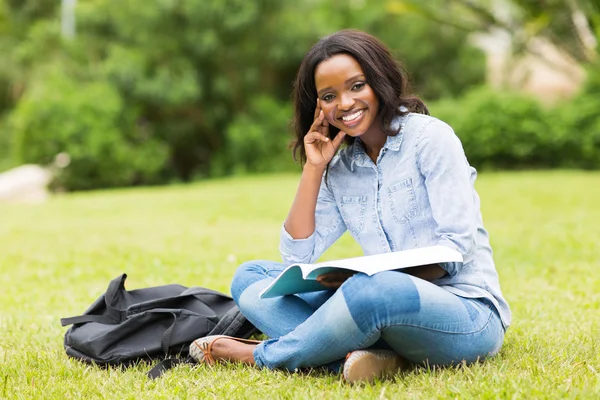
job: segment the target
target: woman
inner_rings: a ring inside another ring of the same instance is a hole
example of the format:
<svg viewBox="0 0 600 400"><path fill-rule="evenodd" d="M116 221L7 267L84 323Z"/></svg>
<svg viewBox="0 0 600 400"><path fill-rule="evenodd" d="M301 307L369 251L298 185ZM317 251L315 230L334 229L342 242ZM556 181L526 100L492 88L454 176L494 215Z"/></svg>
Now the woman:
<svg viewBox="0 0 600 400"><path fill-rule="evenodd" d="M306 367L326 366L335 370L343 369L343 377L350 382L368 380L393 373L406 364L451 365L485 358L498 353L510 320L510 310L501 292L486 231L483 227L478 196L474 188L476 172L467 162L460 141L448 125L430 116L424 104L419 99L407 96L407 80L390 53L379 40L363 32L344 30L322 39L307 53L300 67L295 86L295 126L297 141L294 150L299 152L304 165L297 193L282 229L280 246L283 262L253 261L240 265L232 284L231 293L244 315L271 339L261 342L245 341L221 336L197 339L189 350L200 361L230 360L270 368L296 369ZM331 290L262 300L258 295L289 263L314 263L347 229L368 255L442 244L463 254L464 262L417 267L403 272L389 271L370 276L329 274L318 279ZM348 145L337 153L343 141Z"/></svg>

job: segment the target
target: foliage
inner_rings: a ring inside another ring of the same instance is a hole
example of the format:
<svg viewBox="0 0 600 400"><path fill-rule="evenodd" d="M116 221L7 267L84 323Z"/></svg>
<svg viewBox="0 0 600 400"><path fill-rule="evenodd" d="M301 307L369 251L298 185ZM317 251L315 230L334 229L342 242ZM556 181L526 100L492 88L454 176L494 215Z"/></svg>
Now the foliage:
<svg viewBox="0 0 600 400"><path fill-rule="evenodd" d="M156 138L167 143L170 149L172 164L178 176L188 180L201 164L208 169L211 155L224 145L222 134L236 104L246 104L245 88L254 85L260 80L259 66L242 69L233 68L237 63L246 64L250 55L255 56L257 42L244 43L257 18L263 11L268 19L267 2L248 2L235 0L204 2L194 1L180 2L168 1L150 4L141 0L132 0L116 6L111 0L99 0L82 5L79 15L81 28L79 40L88 48L88 57L93 54L100 60L103 72L128 103L136 104ZM236 9L236 13L228 14L227 8Z"/></svg>
<svg viewBox="0 0 600 400"><path fill-rule="evenodd" d="M485 79L485 63L484 54L478 49L469 45L467 32L419 15L390 13L381 0L363 0L351 6L343 2L332 2L327 6L328 10L323 7L322 14L335 22L338 17L338 27L329 31L351 27L364 30L381 39L391 50L394 55L406 68L414 88L419 95L428 99L436 99L446 96L457 96L473 86L482 84ZM428 3L433 7L443 7L445 0L429 0Z"/></svg>
<svg viewBox="0 0 600 400"><path fill-rule="evenodd" d="M444 369L414 369L373 385L346 385L338 376L316 371L296 373L263 370L229 364L206 367L179 366L153 382L145 376L150 367L142 365L124 370L98 368L67 359L63 347L64 328L60 326L59 318L80 314L105 290L109 280L124 272L129 273L128 290L171 283L212 288L227 293L236 265L251 259L279 259L277 248L278 234L299 180L297 175L208 181L191 185L104 191L56 196L46 204L34 207L4 205L0 227L0 279L6 283L0 293L0 314L2 361L0 365L0 398L54 399L73 398L174 399L338 399L415 398L506 399L599 398L600 275L598 269L597 227L600 223L600 174L575 172L524 172L520 173L484 173L476 180L486 227L490 233L502 289L513 311L513 325L509 328L500 355L483 363ZM344 236L322 259L331 259L361 255L360 247L348 236Z"/></svg>
<svg viewBox="0 0 600 400"><path fill-rule="evenodd" d="M432 114L450 124L461 139L469 160L473 165L483 168L487 167L504 168L535 167L549 166L548 147L552 138L546 112L535 99L515 93L496 91L483 87L470 92L462 98L430 105Z"/></svg>
<svg viewBox="0 0 600 400"><path fill-rule="evenodd" d="M501 31L511 38L514 51L518 53L528 52L541 56L528 46L533 38L544 38L582 64L594 62L598 56L598 37L600 30L600 7L595 0L550 0L546 1L514 0L497 1L483 0L448 0L441 6L433 2L424 2L416 0L388 0L387 7L393 14L403 14L420 15L432 20L471 32L487 33ZM447 18L450 14L454 18ZM545 61L552 63L551 59Z"/></svg>
<svg viewBox="0 0 600 400"><path fill-rule="evenodd" d="M149 138L144 126L136 126L135 109L128 108L113 87L104 82L77 82L57 71L43 75L42 82L35 85L33 90L29 90L16 107L11 120L15 137L15 150L17 158L25 162L50 164L58 153L67 153L71 159L70 165L60 176L61 184L71 189L89 189L99 187L132 185L141 182L155 182L166 160L166 150L162 144Z"/></svg>
<svg viewBox="0 0 600 400"><path fill-rule="evenodd" d="M0 60L0 110L0 170L16 162L48 163L60 151L72 152L73 163L61 178L63 188L72 189L159 183L229 174L294 169L287 144L291 139L288 120L292 118L289 97L294 76L304 54L319 37L347 27L365 30L382 39L405 65L417 94L432 101L432 110L451 124L462 138L472 163L481 167L506 168L535 167L598 167L597 95L589 88L567 105L548 110L524 96L480 89L485 70L483 54L469 45L469 32L511 27L515 40L525 43L535 35L549 36L578 52L578 57L592 66L580 37L586 26L598 30L598 8L589 0L552 0L547 7L520 0L510 0L511 19L498 14L490 1L432 0L428 2L363 0L349 2L304 0L220 0L148 1L82 0L77 3L77 34L73 41L60 37L58 2L50 0L0 1L0 48L6 56ZM588 25L575 29L572 15L579 9ZM14 143L18 146L11 152L6 148ZM69 120L63 129L60 118Z"/></svg>
<svg viewBox="0 0 600 400"><path fill-rule="evenodd" d="M292 117L288 103L293 79L303 55L318 38L342 28L351 27L366 30L382 38L408 66L418 92L430 98L459 94L468 87L483 82L484 64L481 54L468 46L463 33L424 19L416 19L410 16L390 16L377 0L368 0L346 3L335 0L322 1L264 0L197 0L148 2L141 0L118 2L111 0L90 0L77 2L77 35L72 41L60 37L56 3L29 0L23 3L13 1L1 3L15 25L5 25L11 41L3 40L11 67L5 69L5 88L13 93L5 107L11 114L16 102L27 101L28 92L43 91L47 83L34 77L43 75L47 65L58 65L74 84L104 86L120 98L121 114L129 117L115 119L115 131L125 135L122 141L127 142L131 126L143 127L148 142L168 149L168 161L157 175L153 162L148 163L150 170L134 179L140 183L164 182L248 171L263 171L269 168L290 168L291 153L283 146L291 139L285 120ZM255 148L259 151L282 151L286 153L251 157L249 153ZM269 138L274 147L257 146L260 136ZM63 107L70 107L79 101L59 96ZM103 179L88 185L98 187L113 184ZM129 157L133 164L129 170L138 170L140 163ZM95 154L87 154L89 163L95 163ZM33 162L46 162L46 159L27 158ZM0 136L7 137L11 133L1 129ZM19 18L28 22L27 26L18 24ZM78 118L78 113L70 112L71 118Z"/></svg>
<svg viewBox="0 0 600 400"><path fill-rule="evenodd" d="M31 70L31 66L27 61L23 51L29 42L30 33L38 31L39 24L46 25L46 21L53 17L57 9L57 2L53 0L5 0L0 2L0 52L2 56L0 60L0 172L13 166L19 161L14 159L12 152L13 135L8 127L6 118L23 91L28 76ZM48 48L38 49L38 56Z"/></svg>
<svg viewBox="0 0 600 400"><path fill-rule="evenodd" d="M512 169L523 168L545 168L562 167L591 169L600 167L600 121L597 110L600 106L598 90L592 80L588 85L588 89L572 101L549 109L542 107L537 100L522 94L495 91L484 87L471 91L463 97L429 104L432 114L450 124L461 139L470 163L478 168Z"/></svg>
<svg viewBox="0 0 600 400"><path fill-rule="evenodd" d="M228 127L226 137L229 144L226 151L228 164L233 165L235 172L264 172L288 170L297 168L292 161L292 157L289 150L290 138L288 134L292 108L290 103L281 104L270 97L259 97L252 105L248 113L240 113Z"/></svg>
<svg viewBox="0 0 600 400"><path fill-rule="evenodd" d="M12 136L8 134L9 130L2 126L5 122L0 117L0 132L4 132L4 134L0 134L0 173L5 170L10 168L14 166L14 158L11 153L12 145Z"/></svg>
<svg viewBox="0 0 600 400"><path fill-rule="evenodd" d="M557 143L557 156L563 158L567 154L567 165L591 169L600 167L600 64L595 64L589 68L588 77L581 92L571 101L556 108L551 117L557 121L555 132L555 139Z"/></svg>

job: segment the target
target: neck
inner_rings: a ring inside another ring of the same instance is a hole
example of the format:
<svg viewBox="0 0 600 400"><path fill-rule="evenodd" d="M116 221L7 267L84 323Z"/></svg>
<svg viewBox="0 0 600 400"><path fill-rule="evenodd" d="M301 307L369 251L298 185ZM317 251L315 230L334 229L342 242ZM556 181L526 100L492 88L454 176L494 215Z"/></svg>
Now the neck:
<svg viewBox="0 0 600 400"><path fill-rule="evenodd" d="M367 154L375 164L381 150L385 144L387 140L387 136L380 127L372 127L366 132L360 136L364 148Z"/></svg>

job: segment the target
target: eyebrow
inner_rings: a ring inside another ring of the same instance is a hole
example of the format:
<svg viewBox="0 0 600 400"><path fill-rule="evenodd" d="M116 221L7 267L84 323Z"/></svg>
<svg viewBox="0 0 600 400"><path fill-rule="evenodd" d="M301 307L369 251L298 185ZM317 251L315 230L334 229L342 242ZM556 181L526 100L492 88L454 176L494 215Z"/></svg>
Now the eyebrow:
<svg viewBox="0 0 600 400"><path fill-rule="evenodd" d="M360 77L363 77L364 79L364 74L358 74L346 80L344 83L347 83L351 81L355 80ZM331 87L327 87L320 90L319 90L317 94L319 95L323 92L331 89Z"/></svg>

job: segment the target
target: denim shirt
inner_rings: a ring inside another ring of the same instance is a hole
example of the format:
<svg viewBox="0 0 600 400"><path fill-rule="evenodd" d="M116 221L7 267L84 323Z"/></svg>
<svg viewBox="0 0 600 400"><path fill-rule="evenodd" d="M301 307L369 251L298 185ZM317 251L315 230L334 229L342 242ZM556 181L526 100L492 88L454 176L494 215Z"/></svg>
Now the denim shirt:
<svg viewBox="0 0 600 400"><path fill-rule="evenodd" d="M365 255L369 255L435 245L443 245L458 251L463 255L463 263L443 263L439 265L448 273L433 283L459 296L469 298L485 298L495 306L506 330L511 320L511 312L502 295L487 232L483 226L479 197L474 188L477 171L469 165L460 141L450 126L435 118L420 114L411 113L394 119L393 128L401 128L396 136L389 136L375 163L367 155L359 138L350 146L339 151L330 163L326 185L324 176L319 192L315 215L315 232L307 238L295 239L282 227L280 249L284 264L301 263L314 263L347 229L363 250Z"/></svg>

